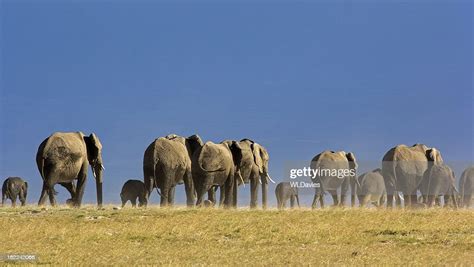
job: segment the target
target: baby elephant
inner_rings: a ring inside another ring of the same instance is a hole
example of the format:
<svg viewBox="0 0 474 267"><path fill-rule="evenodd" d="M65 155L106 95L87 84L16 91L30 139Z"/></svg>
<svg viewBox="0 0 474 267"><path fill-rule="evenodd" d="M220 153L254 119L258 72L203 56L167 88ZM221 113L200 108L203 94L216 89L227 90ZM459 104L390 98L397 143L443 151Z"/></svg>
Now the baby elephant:
<svg viewBox="0 0 474 267"><path fill-rule="evenodd" d="M386 190L384 181L380 167L370 172L365 173L361 175L357 178L360 185L357 189L357 193L359 201L361 207L365 207L367 204L371 203L378 207L382 206L385 202L386 198Z"/></svg>
<svg viewBox="0 0 474 267"><path fill-rule="evenodd" d="M276 187L275 192L277 200L278 209L282 209L286 207L286 203L290 198L290 204L291 208L293 208L296 200L298 207L300 207L299 199L298 194L298 188L296 187L292 187L290 183L288 182L280 182Z"/></svg>
<svg viewBox="0 0 474 267"><path fill-rule="evenodd" d="M439 163L441 164L435 164L427 170L426 170L424 174L423 179L420 185L420 190L423 197L423 203L431 207L435 204L436 198L440 196L444 196L444 206L446 207L450 205L450 197L453 201L454 205L457 209L457 200L454 193L458 191L455 187L455 177L454 173L450 167L445 164Z"/></svg>
<svg viewBox="0 0 474 267"><path fill-rule="evenodd" d="M145 186L143 182L139 180L128 180L123 186L120 195L122 203L122 207L124 207L127 201L131 202L133 207L136 207L136 203L137 197L139 202L139 207L148 205L147 204L147 198L146 193Z"/></svg>
<svg viewBox="0 0 474 267"><path fill-rule="evenodd" d="M12 206L15 207L16 205L16 200L18 196L22 206L26 205L26 201L28 185L24 180L19 177L8 177L4 182L2 188L2 205L3 207L7 198L8 198L12 201Z"/></svg>

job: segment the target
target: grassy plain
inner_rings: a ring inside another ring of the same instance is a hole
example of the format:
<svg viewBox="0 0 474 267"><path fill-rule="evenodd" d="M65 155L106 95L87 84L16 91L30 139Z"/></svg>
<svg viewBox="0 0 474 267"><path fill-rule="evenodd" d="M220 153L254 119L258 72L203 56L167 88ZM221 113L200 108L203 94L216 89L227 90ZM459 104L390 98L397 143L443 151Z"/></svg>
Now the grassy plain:
<svg viewBox="0 0 474 267"><path fill-rule="evenodd" d="M90 206L79 209L61 207L42 209L32 206L18 208L0 208L0 254L37 254L38 260L32 263L60 265L68 264L103 265L154 264L177 265L251 265L298 265L302 264L353 265L371 264L398 265L408 263L416 265L474 264L474 210L451 210L437 209L408 211L404 210L348 209L327 209L314 211L306 209L280 211L274 210L258 210L188 209L184 208L164 209L152 206L145 209L127 208L118 211L107 205L102 211Z"/></svg>

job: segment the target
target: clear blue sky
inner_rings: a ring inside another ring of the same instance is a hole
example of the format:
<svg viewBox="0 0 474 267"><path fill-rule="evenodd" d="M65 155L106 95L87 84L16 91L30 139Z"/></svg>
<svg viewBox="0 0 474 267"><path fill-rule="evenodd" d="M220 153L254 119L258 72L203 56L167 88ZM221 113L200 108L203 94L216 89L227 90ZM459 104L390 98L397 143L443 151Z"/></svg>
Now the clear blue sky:
<svg viewBox="0 0 474 267"><path fill-rule="evenodd" d="M389 148L401 143L410 145L418 142L439 148L447 161L473 161L473 2L399 3L376 4L374 0L357 3L285 3L273 4L263 1L257 4L233 2L220 4L210 2L197 4L142 1L97 1L73 1L61 4L57 1L5 1L1 2L1 87L0 177L22 176L30 182L29 202L37 203L41 182L34 159L39 143L54 131L82 131L87 134L93 131L100 137L104 147L103 155L106 166L104 196L106 202L118 202L120 188L127 178L142 177L142 159L144 150L154 138L171 133L186 135L197 133L207 140L251 138L267 147L271 155L270 170L276 180L282 179L285 161L308 160L324 149L353 151L362 160L378 162ZM93 179L90 175L84 201L96 203ZM57 186L61 199L65 199L65 190ZM182 198L183 187L176 191ZM246 196L242 203L249 203Z"/></svg>

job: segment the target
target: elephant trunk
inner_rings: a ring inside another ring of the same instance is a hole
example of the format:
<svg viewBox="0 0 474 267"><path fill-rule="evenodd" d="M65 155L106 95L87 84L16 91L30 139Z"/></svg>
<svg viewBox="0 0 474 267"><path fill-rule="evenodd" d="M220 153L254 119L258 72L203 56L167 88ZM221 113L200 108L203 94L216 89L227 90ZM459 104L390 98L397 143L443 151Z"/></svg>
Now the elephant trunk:
<svg viewBox="0 0 474 267"><path fill-rule="evenodd" d="M102 207L103 199L102 182L103 181L96 180L97 199L98 207L100 208Z"/></svg>
<svg viewBox="0 0 474 267"><path fill-rule="evenodd" d="M99 208L103 207L102 206L103 200L103 192L102 188L103 182L103 170L105 170L105 169L101 162L98 162L92 166L93 174L96 180L97 203Z"/></svg>

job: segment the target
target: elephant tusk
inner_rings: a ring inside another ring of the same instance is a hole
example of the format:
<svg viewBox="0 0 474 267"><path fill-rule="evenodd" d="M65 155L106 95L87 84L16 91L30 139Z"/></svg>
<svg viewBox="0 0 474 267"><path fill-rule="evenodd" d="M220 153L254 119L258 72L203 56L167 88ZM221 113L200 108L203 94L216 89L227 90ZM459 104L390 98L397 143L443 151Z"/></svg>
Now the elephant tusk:
<svg viewBox="0 0 474 267"><path fill-rule="evenodd" d="M105 170L105 168L101 163L101 166L100 166L102 170Z"/></svg>
<svg viewBox="0 0 474 267"><path fill-rule="evenodd" d="M240 171L239 170L238 175L240 178L244 188L245 188L245 184L242 176L241 175Z"/></svg>
<svg viewBox="0 0 474 267"><path fill-rule="evenodd" d="M92 171L94 178L96 178L96 174L94 169L92 169Z"/></svg>
<svg viewBox="0 0 474 267"><path fill-rule="evenodd" d="M273 180L271 178L267 172L266 176L271 182L275 184L276 182Z"/></svg>
<svg viewBox="0 0 474 267"><path fill-rule="evenodd" d="M356 184L360 189L361 187L359 180L358 181L357 177L354 178L356 182Z"/></svg>
<svg viewBox="0 0 474 267"><path fill-rule="evenodd" d="M262 184L262 181L260 177L259 179L258 179L260 184Z"/></svg>
<svg viewBox="0 0 474 267"><path fill-rule="evenodd" d="M404 201L404 199L403 195L399 190L397 193L400 199Z"/></svg>

